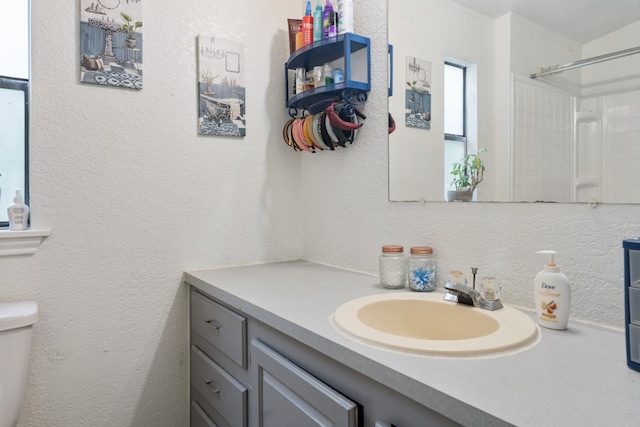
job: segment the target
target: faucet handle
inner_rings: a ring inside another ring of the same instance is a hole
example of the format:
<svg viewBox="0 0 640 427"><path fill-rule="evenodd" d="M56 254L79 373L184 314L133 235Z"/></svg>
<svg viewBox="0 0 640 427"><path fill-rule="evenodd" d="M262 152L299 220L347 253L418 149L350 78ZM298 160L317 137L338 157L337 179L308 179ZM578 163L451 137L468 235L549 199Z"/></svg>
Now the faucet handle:
<svg viewBox="0 0 640 427"><path fill-rule="evenodd" d="M498 280L494 277L483 277L480 284L480 289L483 299L479 304L480 308L486 309L491 311L503 308L503 306L500 300L501 292L501 287Z"/></svg>
<svg viewBox="0 0 640 427"><path fill-rule="evenodd" d="M501 287L498 280L494 277L483 277L481 280L479 289L484 299L490 301L494 301L499 299L501 295Z"/></svg>

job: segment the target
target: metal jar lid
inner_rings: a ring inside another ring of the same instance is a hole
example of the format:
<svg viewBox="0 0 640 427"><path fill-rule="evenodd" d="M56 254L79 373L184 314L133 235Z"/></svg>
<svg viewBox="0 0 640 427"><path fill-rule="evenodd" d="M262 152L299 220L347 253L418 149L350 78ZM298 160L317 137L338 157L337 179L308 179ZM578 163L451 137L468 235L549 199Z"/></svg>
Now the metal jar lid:
<svg viewBox="0 0 640 427"><path fill-rule="evenodd" d="M383 245L382 248L382 252L385 253L390 253L388 252L395 253L399 253L403 252L404 249L402 245Z"/></svg>
<svg viewBox="0 0 640 427"><path fill-rule="evenodd" d="M431 254L434 252L433 251L432 247L424 246L415 246L410 249L411 254Z"/></svg>

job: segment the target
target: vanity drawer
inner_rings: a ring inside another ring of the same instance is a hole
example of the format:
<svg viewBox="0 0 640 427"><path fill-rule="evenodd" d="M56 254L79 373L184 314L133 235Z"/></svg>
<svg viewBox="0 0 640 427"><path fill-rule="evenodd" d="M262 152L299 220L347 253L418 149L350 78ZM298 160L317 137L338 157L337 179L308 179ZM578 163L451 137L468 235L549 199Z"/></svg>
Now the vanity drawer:
<svg viewBox="0 0 640 427"><path fill-rule="evenodd" d="M220 415L231 425L241 427L247 425L247 389L230 375L221 367L195 346L191 346L191 371L190 378L191 386L195 388Z"/></svg>
<svg viewBox="0 0 640 427"><path fill-rule="evenodd" d="M247 368L246 357L246 318L193 290L191 292L191 328L226 355L243 368Z"/></svg>
<svg viewBox="0 0 640 427"><path fill-rule="evenodd" d="M629 319L630 323L640 326L640 288L634 288L630 287L628 290L629 294Z"/></svg>
<svg viewBox="0 0 640 427"><path fill-rule="evenodd" d="M629 359L633 362L640 363L640 326L633 325L629 325Z"/></svg>
<svg viewBox="0 0 640 427"><path fill-rule="evenodd" d="M196 401L192 401L191 403L190 420L190 427L219 427L216 423L212 421L206 413L200 406Z"/></svg>

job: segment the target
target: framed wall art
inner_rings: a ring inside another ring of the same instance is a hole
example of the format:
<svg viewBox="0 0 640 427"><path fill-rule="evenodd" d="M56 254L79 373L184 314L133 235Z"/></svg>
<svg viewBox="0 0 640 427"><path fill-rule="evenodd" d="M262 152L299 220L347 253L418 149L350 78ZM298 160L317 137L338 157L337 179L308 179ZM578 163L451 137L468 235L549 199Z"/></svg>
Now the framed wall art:
<svg viewBox="0 0 640 427"><path fill-rule="evenodd" d="M198 35L198 93L199 111L198 126L200 135L212 135L242 137L246 136L245 101L245 91L243 75L244 71L243 61L244 53L244 44L206 35Z"/></svg>
<svg viewBox="0 0 640 427"><path fill-rule="evenodd" d="M141 0L80 0L80 81L84 83L138 90L142 88L143 64L143 52L142 19Z"/></svg>
<svg viewBox="0 0 640 427"><path fill-rule="evenodd" d="M406 97L405 106L405 122L406 126L424 129L430 129L431 121L431 62L413 57L406 57L406 67L405 71L406 81L405 93Z"/></svg>

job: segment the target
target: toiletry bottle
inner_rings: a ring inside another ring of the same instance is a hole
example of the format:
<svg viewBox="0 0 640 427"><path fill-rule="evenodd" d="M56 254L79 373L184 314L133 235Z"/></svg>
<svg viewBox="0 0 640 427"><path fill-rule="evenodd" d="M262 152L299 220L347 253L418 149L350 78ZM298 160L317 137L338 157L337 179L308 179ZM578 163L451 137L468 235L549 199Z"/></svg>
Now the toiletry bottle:
<svg viewBox="0 0 640 427"><path fill-rule="evenodd" d="M295 87L295 93L297 94L302 93L305 89L304 87L306 79L306 71L304 68L300 67L296 68Z"/></svg>
<svg viewBox="0 0 640 427"><path fill-rule="evenodd" d="M332 5L331 0L326 0L326 1L323 13L323 19L322 23L323 31L323 38L327 38L331 36L330 35L331 17L334 13Z"/></svg>
<svg viewBox="0 0 640 427"><path fill-rule="evenodd" d="M544 269L537 274L534 281L534 291L537 319L540 325L547 328L561 330L566 329L570 312L570 304L571 300L570 291L570 285L568 279L560 270L554 261L555 251L546 250L537 252L537 253L551 256L549 262L545 265Z"/></svg>
<svg viewBox="0 0 640 427"><path fill-rule="evenodd" d="M303 40L304 46L313 42L313 34L314 21L313 17L311 13L311 2L307 0L306 7L306 12L303 18L302 30L303 32Z"/></svg>
<svg viewBox="0 0 640 427"><path fill-rule="evenodd" d="M338 0L338 34L353 33L353 0Z"/></svg>
<svg viewBox="0 0 640 427"><path fill-rule="evenodd" d="M297 50L304 46L304 35L302 30L302 26L300 26L300 29L298 33L296 33L295 44L295 49Z"/></svg>
<svg viewBox="0 0 640 427"><path fill-rule="evenodd" d="M325 85L331 85L334 83L333 76L333 71L331 67L328 63L324 63L324 67Z"/></svg>
<svg viewBox="0 0 640 427"><path fill-rule="evenodd" d="M20 189L16 189L15 194L14 200L14 204L10 205L7 209L10 227L10 230L26 230L28 226L29 211L29 207L24 204L22 194Z"/></svg>
<svg viewBox="0 0 640 427"><path fill-rule="evenodd" d="M334 84L343 83L344 81L344 71L340 68L334 68L333 71L333 76Z"/></svg>
<svg viewBox="0 0 640 427"><path fill-rule="evenodd" d="M323 25L320 24L323 22L323 11L322 7L321 0L317 0L317 4L313 16L314 25L313 38L313 42L323 39Z"/></svg>
<svg viewBox="0 0 640 427"><path fill-rule="evenodd" d="M337 24L336 26L337 20L337 13L333 12L330 17L329 28L328 33L328 37L336 37L337 35Z"/></svg>

